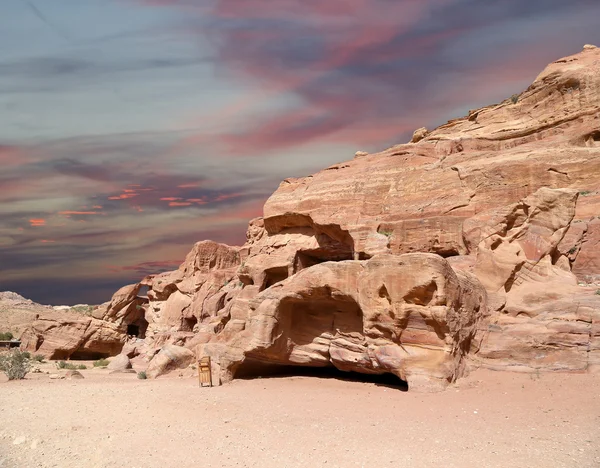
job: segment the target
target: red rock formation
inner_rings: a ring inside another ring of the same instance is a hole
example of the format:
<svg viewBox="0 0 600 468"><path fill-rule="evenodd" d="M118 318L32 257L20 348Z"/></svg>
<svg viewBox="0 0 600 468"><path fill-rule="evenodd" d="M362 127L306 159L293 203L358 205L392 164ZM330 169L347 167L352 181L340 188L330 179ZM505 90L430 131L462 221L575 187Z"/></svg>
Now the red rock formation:
<svg viewBox="0 0 600 468"><path fill-rule="evenodd" d="M9 330L22 341L22 348L33 353L41 354L50 359L97 359L114 355L119 353L125 341L126 335L117 325L92 317L99 309L92 306L56 307L44 306L25 299L15 293L5 292L0 294L0 330Z"/></svg>
<svg viewBox="0 0 600 468"><path fill-rule="evenodd" d="M583 52L551 63L526 91L501 103L473 111L434 130L418 129L410 142L376 154L357 153L353 160L335 165L309 177L285 180L264 206L264 217L250 221L245 246L236 248L210 242L198 243L177 271L146 278L140 284L122 288L98 317L121 330L146 323L145 340L151 356L160 346L178 344L196 350L197 356L210 355L221 380L261 372L271 365L328 366L365 373L392 373L408 381L410 389L438 389L459 377L471 366L533 370L592 370L600 368L600 182L600 49L587 46ZM141 286L149 286L147 298L138 296Z"/></svg>

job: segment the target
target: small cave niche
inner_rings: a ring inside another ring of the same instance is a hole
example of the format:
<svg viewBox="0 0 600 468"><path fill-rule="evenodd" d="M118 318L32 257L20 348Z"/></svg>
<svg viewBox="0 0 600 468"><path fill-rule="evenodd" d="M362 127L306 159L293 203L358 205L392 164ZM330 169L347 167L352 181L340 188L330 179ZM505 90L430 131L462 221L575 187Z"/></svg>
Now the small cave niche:
<svg viewBox="0 0 600 468"><path fill-rule="evenodd" d="M593 147L600 146L600 130L596 130L598 131L594 131L591 133L585 138L586 142L586 146Z"/></svg>
<svg viewBox="0 0 600 468"><path fill-rule="evenodd" d="M139 339L145 339L147 329L149 324L143 315L133 322L127 325L127 328L126 332L128 336L133 336Z"/></svg>
<svg viewBox="0 0 600 468"><path fill-rule="evenodd" d="M189 317L187 317L182 319L181 326L181 331L188 332L193 332L194 328L198 322L198 321L197 317L193 316Z"/></svg>
<svg viewBox="0 0 600 468"><path fill-rule="evenodd" d="M350 372L340 370L331 364L319 367L294 365L276 364L248 358L238 367L234 375L234 379L249 380L259 378L263 379L299 377L305 377L317 379L332 379L350 382L370 383L380 386L396 389L404 392L408 390L408 383L391 373L373 374L369 374L350 371Z"/></svg>
<svg viewBox="0 0 600 468"><path fill-rule="evenodd" d="M444 258L448 258L461 255L460 254L460 253L456 247L449 246L447 247L436 247L432 248L432 253L434 253Z"/></svg>
<svg viewBox="0 0 600 468"><path fill-rule="evenodd" d="M315 249L298 251L295 257L293 267L294 273L318 264L331 261L337 262L351 260L354 258L353 245L351 239L346 243L338 241L323 233L321 234L315 235L319 248Z"/></svg>
<svg viewBox="0 0 600 468"><path fill-rule="evenodd" d="M404 302L409 304L413 304L422 306L426 306L432 303L435 298L438 288L437 284L433 279L427 283L415 286L408 291L403 298Z"/></svg>
<svg viewBox="0 0 600 468"><path fill-rule="evenodd" d="M265 276L261 290L267 289L272 286L278 283L283 281L288 278L288 270L287 266L282 266L280 267L276 267L270 268L265 270Z"/></svg>

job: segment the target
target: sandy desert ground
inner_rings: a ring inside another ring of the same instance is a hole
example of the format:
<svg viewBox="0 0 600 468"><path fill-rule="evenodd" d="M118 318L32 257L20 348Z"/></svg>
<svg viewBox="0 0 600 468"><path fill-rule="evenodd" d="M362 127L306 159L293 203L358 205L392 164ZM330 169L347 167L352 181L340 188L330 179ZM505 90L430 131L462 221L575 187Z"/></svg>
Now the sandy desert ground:
<svg viewBox="0 0 600 468"><path fill-rule="evenodd" d="M441 394L423 394L407 392L379 384L304 376L239 380L221 387L199 388L196 378L171 376L153 381L137 379L135 374L110 374L102 369L83 370L84 380L50 380L46 374L31 374L25 381L0 382L0 468L61 467L127 467L131 468L210 467L461 467L600 467L600 374L550 374L530 375L479 370Z"/></svg>

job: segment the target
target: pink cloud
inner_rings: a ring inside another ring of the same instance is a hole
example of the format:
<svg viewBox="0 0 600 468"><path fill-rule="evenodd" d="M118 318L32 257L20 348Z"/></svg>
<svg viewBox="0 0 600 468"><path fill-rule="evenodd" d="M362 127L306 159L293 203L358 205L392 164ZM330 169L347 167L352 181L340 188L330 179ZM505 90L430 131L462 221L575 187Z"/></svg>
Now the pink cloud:
<svg viewBox="0 0 600 468"><path fill-rule="evenodd" d="M61 211L57 213L60 215L68 215L66 216L75 215L94 215L101 214L100 212L94 211Z"/></svg>
<svg viewBox="0 0 600 468"><path fill-rule="evenodd" d="M111 196L107 198L110 200L121 200L133 198L139 195L138 193L123 193L123 194L116 196Z"/></svg>
<svg viewBox="0 0 600 468"><path fill-rule="evenodd" d="M36 227L44 226L46 225L46 221L45 219L37 218L33 218L35 219L30 219L29 222L31 226Z"/></svg>

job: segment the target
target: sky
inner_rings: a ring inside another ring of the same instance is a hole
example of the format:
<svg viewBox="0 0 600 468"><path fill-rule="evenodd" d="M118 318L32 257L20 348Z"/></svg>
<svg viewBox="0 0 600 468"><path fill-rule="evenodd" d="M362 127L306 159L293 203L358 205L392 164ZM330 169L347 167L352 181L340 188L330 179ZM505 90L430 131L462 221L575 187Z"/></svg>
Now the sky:
<svg viewBox="0 0 600 468"><path fill-rule="evenodd" d="M261 215L264 202L284 178L306 176L332 164L351 159L357 150L374 152L408 140L416 127L432 128L478 107L498 102L525 89L550 61L579 52L586 43L600 45L600 2L594 0L168 0L0 0L0 290L11 290L44 304L103 303L122 285L136 282L148 274L176 269L194 243L207 238L237 246L243 244L248 220Z"/></svg>

